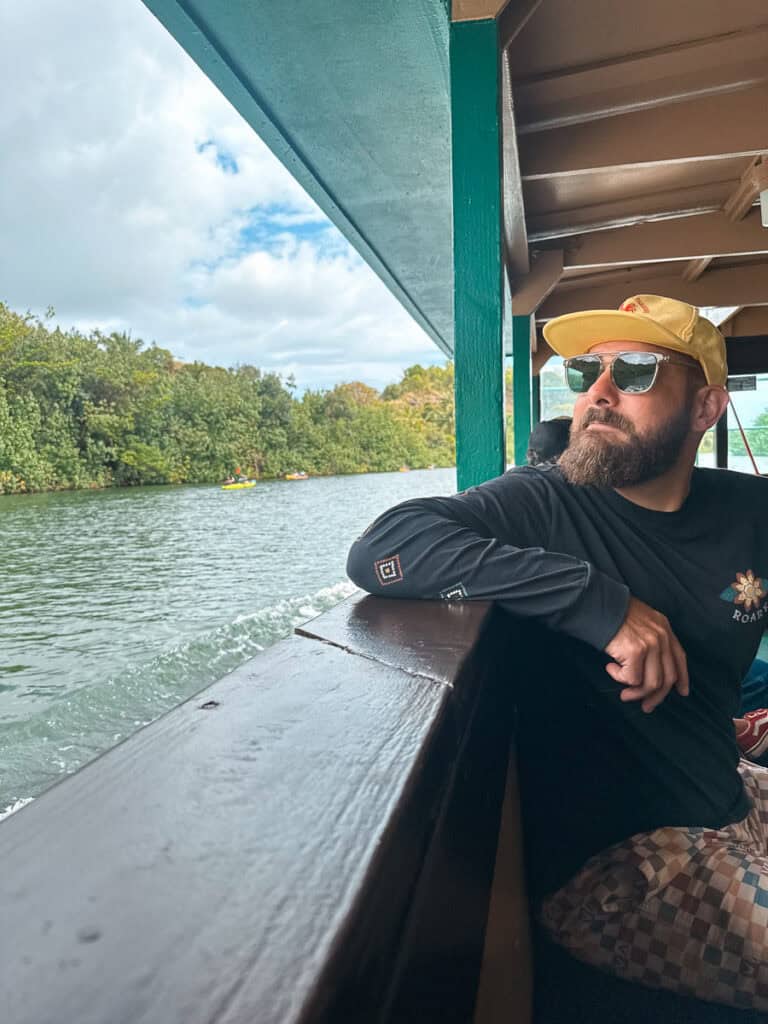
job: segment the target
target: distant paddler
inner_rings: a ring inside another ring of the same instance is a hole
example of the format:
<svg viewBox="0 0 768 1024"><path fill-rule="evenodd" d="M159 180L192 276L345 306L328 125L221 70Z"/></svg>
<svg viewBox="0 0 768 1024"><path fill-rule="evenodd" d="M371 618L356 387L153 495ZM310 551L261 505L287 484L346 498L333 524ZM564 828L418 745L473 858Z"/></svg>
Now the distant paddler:
<svg viewBox="0 0 768 1024"><path fill-rule="evenodd" d="M235 470L234 475L230 473L221 486L222 490L238 490L251 488L255 486L255 481L249 480L242 472L239 466Z"/></svg>

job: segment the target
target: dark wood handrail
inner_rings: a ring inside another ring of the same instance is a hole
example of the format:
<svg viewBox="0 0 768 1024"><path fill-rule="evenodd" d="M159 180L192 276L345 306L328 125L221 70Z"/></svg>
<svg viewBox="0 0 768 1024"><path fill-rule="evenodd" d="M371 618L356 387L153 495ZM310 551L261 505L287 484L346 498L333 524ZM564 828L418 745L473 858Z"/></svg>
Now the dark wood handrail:
<svg viewBox="0 0 768 1024"><path fill-rule="evenodd" d="M0 825L0 898L3 908L0 990L5 1024L181 1024L415 1020L468 1021L474 1007L512 724L511 699L495 672L503 631L493 627L497 613L487 605L389 601L357 597L316 620L60 783Z"/></svg>

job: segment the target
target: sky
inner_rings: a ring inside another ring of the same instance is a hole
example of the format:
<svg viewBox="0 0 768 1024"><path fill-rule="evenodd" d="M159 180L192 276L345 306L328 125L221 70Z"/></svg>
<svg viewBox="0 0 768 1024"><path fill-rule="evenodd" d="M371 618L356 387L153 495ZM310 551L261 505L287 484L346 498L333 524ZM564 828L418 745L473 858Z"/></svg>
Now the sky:
<svg viewBox="0 0 768 1024"><path fill-rule="evenodd" d="M255 134L139 0L26 0L3 5L0 21L0 215L0 299L17 312L55 310L54 322L66 329L121 331L171 350L177 358L228 366L247 363L295 377L299 388L328 388L341 381L360 380L380 389L414 363L442 363L445 358Z"/></svg>

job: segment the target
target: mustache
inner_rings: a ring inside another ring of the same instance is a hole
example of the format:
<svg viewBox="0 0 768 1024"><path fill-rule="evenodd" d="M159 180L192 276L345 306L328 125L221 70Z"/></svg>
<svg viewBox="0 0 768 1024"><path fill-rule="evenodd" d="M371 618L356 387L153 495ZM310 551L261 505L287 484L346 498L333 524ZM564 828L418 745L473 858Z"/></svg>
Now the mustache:
<svg viewBox="0 0 768 1024"><path fill-rule="evenodd" d="M584 414L579 424L579 431L583 430L592 423L602 424L622 430L630 436L634 436L635 432L632 423L618 413L608 409L600 409L596 407L590 407Z"/></svg>

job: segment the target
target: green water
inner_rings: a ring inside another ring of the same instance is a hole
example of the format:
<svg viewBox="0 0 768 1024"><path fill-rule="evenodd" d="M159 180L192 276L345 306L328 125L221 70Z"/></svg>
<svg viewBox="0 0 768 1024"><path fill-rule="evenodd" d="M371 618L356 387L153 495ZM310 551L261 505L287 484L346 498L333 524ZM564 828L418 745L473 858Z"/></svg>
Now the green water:
<svg viewBox="0 0 768 1024"><path fill-rule="evenodd" d="M373 517L395 502L418 495L451 493L456 487L453 469L262 483L251 490L226 492L214 487L155 488L0 498L0 811L29 798L287 634L294 626L339 602L354 591L343 570L349 545Z"/></svg>

